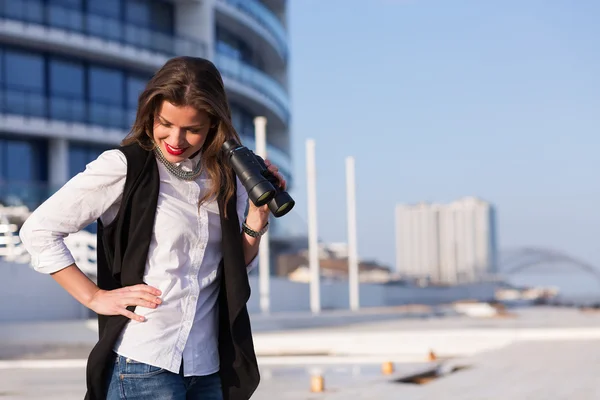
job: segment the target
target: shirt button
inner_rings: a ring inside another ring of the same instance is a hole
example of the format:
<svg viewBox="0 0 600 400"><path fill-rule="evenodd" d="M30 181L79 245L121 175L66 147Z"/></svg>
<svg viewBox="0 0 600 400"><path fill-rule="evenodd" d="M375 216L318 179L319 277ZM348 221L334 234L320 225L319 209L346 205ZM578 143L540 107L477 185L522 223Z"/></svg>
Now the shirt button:
<svg viewBox="0 0 600 400"><path fill-rule="evenodd" d="M191 299L192 301L196 301L197 299L197 297L196 296L192 296Z"/></svg>

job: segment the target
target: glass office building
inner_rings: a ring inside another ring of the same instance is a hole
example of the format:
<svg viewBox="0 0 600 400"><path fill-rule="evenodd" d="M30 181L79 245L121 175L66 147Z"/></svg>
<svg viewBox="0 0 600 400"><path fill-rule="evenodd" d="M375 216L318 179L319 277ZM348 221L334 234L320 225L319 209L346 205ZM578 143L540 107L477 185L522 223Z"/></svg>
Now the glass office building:
<svg viewBox="0 0 600 400"><path fill-rule="evenodd" d="M268 155L292 182L289 133L290 115L288 88L288 51L286 27L286 0L5 0L0 3L0 169L0 203L22 202L33 208L104 150L115 147L128 132L134 118L138 95L150 77L168 58L178 55L191 55L211 59L222 72L232 109L234 124L246 145L254 147L254 116L267 116ZM273 225L272 240L284 239L286 230L282 219Z"/></svg>

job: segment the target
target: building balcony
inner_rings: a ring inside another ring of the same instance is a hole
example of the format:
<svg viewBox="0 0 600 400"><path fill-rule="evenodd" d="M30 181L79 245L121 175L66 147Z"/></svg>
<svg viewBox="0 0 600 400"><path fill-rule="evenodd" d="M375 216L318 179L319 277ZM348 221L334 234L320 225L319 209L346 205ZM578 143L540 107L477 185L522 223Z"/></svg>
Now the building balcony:
<svg viewBox="0 0 600 400"><path fill-rule="evenodd" d="M217 51L215 55L215 63L223 76L227 89L234 89L245 97L261 103L267 107L266 114L274 114L284 126L288 125L290 117L290 108L288 94L281 84L273 78L251 65L232 57L227 54ZM246 87L239 87L239 84ZM265 115L269 118L270 115Z"/></svg>
<svg viewBox="0 0 600 400"><path fill-rule="evenodd" d="M20 88L0 87L0 112L4 114L21 115L26 117L41 118L52 120L60 120L69 123L79 123L104 126L108 128L118 129L125 131L129 129L135 118L135 110L128 111L119 105L87 101L83 98L54 95L47 95Z"/></svg>
<svg viewBox="0 0 600 400"><path fill-rule="evenodd" d="M2 87L0 91L0 132L17 133L24 135L40 137L57 138L109 145L117 145L127 135L135 111L128 112L119 106L94 102L87 102L83 99L60 96L48 96L27 90Z"/></svg>
<svg viewBox="0 0 600 400"><path fill-rule="evenodd" d="M206 57L206 45L202 42L155 31L116 19L72 9L40 0L5 0L0 3L0 38L5 43L23 44L41 49L54 51L152 71L161 66L168 58L179 55Z"/></svg>
<svg viewBox="0 0 600 400"><path fill-rule="evenodd" d="M126 109L118 105L87 101L83 98L41 94L36 92L20 88L0 87L0 132L15 133L37 137L58 138L112 146L117 145L127 134L135 119L136 109ZM281 168L286 177L291 177L292 168L289 155L269 143L267 149L269 158ZM255 148L254 137L242 132L242 139L245 145L251 148Z"/></svg>
<svg viewBox="0 0 600 400"><path fill-rule="evenodd" d="M204 43L152 31L109 18L85 13L46 3L40 0L6 0L0 3L0 41L10 43L40 50L68 54L93 61L95 60L146 71L153 72L170 58L177 55L206 57L206 48ZM289 119L289 107L287 93L277 81L258 69L223 54L217 54L214 61L223 75L228 91L233 92L236 97L260 104L254 110L272 120L276 118L281 126L287 126ZM125 117L118 116L117 121L130 121Z"/></svg>
<svg viewBox="0 0 600 400"><path fill-rule="evenodd" d="M253 31L255 35L259 35L265 41L271 45L281 59L286 63L288 56L288 43L286 30L281 22L276 15L259 1L255 0L217 0L217 10L231 18L233 18Z"/></svg>

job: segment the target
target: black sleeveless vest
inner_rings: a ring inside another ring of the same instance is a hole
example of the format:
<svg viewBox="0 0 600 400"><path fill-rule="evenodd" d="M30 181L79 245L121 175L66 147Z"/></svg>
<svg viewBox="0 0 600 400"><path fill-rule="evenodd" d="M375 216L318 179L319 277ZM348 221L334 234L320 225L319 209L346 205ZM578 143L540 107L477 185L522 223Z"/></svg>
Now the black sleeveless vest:
<svg viewBox="0 0 600 400"><path fill-rule="evenodd" d="M113 222L104 227L98 220L97 257L97 282L100 289L109 290L143 283L146 261L153 230L160 183L158 167L154 154L141 148L137 143L119 148L125 154L127 161L127 174L121 206ZM222 275L219 298L219 338L220 372L225 400L248 400L257 387L260 379L253 343L249 316L246 305L250 295L250 291L236 207L236 195L225 205L219 200L222 234ZM99 340L89 355L86 373L87 387L86 400L97 400L106 399L108 375L114 361L112 348L129 319L123 316L109 316L99 315ZM227 218L223 217L226 206ZM129 310L134 311L135 307L131 306Z"/></svg>

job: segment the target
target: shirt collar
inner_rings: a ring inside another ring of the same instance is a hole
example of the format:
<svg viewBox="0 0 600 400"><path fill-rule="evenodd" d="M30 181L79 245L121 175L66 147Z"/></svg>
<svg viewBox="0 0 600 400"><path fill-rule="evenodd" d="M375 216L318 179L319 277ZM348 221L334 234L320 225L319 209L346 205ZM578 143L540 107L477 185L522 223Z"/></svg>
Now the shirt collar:
<svg viewBox="0 0 600 400"><path fill-rule="evenodd" d="M199 164L201 157L201 151L193 157L192 158L188 158L180 162L175 164L180 167L184 170L187 171L191 171Z"/></svg>

